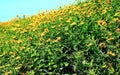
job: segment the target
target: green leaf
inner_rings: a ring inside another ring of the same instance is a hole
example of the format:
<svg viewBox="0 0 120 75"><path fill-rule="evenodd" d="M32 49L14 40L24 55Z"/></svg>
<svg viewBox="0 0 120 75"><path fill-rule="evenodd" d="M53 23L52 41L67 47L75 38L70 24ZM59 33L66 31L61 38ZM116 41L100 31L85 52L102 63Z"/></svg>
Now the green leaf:
<svg viewBox="0 0 120 75"><path fill-rule="evenodd" d="M68 62L64 62L65 67L66 67L70 64Z"/></svg>
<svg viewBox="0 0 120 75"><path fill-rule="evenodd" d="M34 75L35 74L34 70L32 70L28 72L28 75Z"/></svg>
<svg viewBox="0 0 120 75"><path fill-rule="evenodd" d="M113 74L114 73L114 69L115 68L111 67L108 69L110 74Z"/></svg>

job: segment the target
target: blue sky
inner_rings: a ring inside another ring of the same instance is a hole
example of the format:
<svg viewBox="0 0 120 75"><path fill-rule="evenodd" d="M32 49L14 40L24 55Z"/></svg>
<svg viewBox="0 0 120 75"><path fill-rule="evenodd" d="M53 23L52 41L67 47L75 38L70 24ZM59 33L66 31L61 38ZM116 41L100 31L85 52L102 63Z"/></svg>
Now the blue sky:
<svg viewBox="0 0 120 75"><path fill-rule="evenodd" d="M63 6L71 3L74 3L74 0L0 0L0 22L5 21L7 21L14 17L18 14L20 16L25 15L23 14L29 15L36 14L40 11L53 9L57 9L59 6Z"/></svg>

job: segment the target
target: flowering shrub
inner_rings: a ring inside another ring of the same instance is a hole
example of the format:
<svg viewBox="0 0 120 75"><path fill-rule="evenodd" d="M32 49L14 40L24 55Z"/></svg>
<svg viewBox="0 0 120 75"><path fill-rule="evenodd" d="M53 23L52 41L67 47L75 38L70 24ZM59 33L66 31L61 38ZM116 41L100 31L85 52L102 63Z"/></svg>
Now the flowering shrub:
<svg viewBox="0 0 120 75"><path fill-rule="evenodd" d="M53 10L40 13L39 14L28 17L27 18L24 14L24 18L21 19L21 18L13 20L8 23L4 26L0 25L0 75L34 75L49 74L53 75L59 74L57 75L65 74L86 75L119 75L120 73L120 4L119 0L88 0L90 1L83 2L79 2L75 5L70 5L63 8L61 7L57 10ZM6 23L1 23L4 24Z"/></svg>

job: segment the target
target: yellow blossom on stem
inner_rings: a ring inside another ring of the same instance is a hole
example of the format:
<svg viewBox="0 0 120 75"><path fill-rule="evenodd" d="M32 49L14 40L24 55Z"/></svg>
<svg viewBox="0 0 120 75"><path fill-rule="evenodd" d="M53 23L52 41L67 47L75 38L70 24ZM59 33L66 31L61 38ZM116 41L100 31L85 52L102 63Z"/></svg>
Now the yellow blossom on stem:
<svg viewBox="0 0 120 75"><path fill-rule="evenodd" d="M0 57L2 57L8 53L6 52L2 52L4 53L0 54Z"/></svg>
<svg viewBox="0 0 120 75"><path fill-rule="evenodd" d="M46 42L50 42L51 41L50 37L47 41L46 39Z"/></svg>
<svg viewBox="0 0 120 75"><path fill-rule="evenodd" d="M120 28L118 28L117 27L116 32L120 33Z"/></svg>
<svg viewBox="0 0 120 75"><path fill-rule="evenodd" d="M57 42L61 40L61 37L57 37L53 42Z"/></svg>
<svg viewBox="0 0 120 75"><path fill-rule="evenodd" d="M47 28L43 31L47 33L48 32L49 32L48 28Z"/></svg>
<svg viewBox="0 0 120 75"><path fill-rule="evenodd" d="M107 0L108 4L109 3L113 0Z"/></svg>
<svg viewBox="0 0 120 75"><path fill-rule="evenodd" d="M45 32L42 32L40 35L40 36L44 36L45 34Z"/></svg>
<svg viewBox="0 0 120 75"><path fill-rule="evenodd" d="M17 42L18 44L22 42L22 40L17 40Z"/></svg>
<svg viewBox="0 0 120 75"><path fill-rule="evenodd" d="M14 68L17 70L19 70L22 66L22 64L18 64L18 66Z"/></svg>
<svg viewBox="0 0 120 75"><path fill-rule="evenodd" d="M25 28L24 30L19 33L23 34L27 32L27 31Z"/></svg>
<svg viewBox="0 0 120 75"><path fill-rule="evenodd" d="M3 75L8 75L12 74L12 71L8 71L10 72L5 72L5 74Z"/></svg>
<svg viewBox="0 0 120 75"><path fill-rule="evenodd" d="M98 25L101 25L106 26L106 22L103 20L98 20Z"/></svg>
<svg viewBox="0 0 120 75"><path fill-rule="evenodd" d="M82 21L81 20L80 25L83 25L85 23Z"/></svg>
<svg viewBox="0 0 120 75"><path fill-rule="evenodd" d="M20 60L21 57L19 56L14 59L19 60Z"/></svg>
<svg viewBox="0 0 120 75"><path fill-rule="evenodd" d="M102 42L98 45L102 48L106 48L106 46L104 42Z"/></svg>
<svg viewBox="0 0 120 75"><path fill-rule="evenodd" d="M41 41L45 40L41 37L38 39Z"/></svg>
<svg viewBox="0 0 120 75"><path fill-rule="evenodd" d="M18 30L18 28L13 28L10 30L14 31Z"/></svg>
<svg viewBox="0 0 120 75"><path fill-rule="evenodd" d="M71 26L73 26L77 24L78 23L75 22L71 23Z"/></svg>
<svg viewBox="0 0 120 75"><path fill-rule="evenodd" d="M6 55L8 53L5 51L4 50L3 55Z"/></svg>
<svg viewBox="0 0 120 75"><path fill-rule="evenodd" d="M103 11L102 9L102 14L104 14L108 11L105 9Z"/></svg>
<svg viewBox="0 0 120 75"><path fill-rule="evenodd" d="M15 35L11 37L14 39L17 37Z"/></svg>
<svg viewBox="0 0 120 75"><path fill-rule="evenodd" d="M118 16L120 13L120 12L116 12L114 15L114 16Z"/></svg>
<svg viewBox="0 0 120 75"><path fill-rule="evenodd" d="M118 18L114 18L113 21L118 22L120 22L120 19Z"/></svg>
<svg viewBox="0 0 120 75"><path fill-rule="evenodd" d="M71 22L72 18L70 18L65 22L69 22L67 23Z"/></svg>
<svg viewBox="0 0 120 75"><path fill-rule="evenodd" d="M28 37L27 41L28 39L29 41L32 40L32 37Z"/></svg>
<svg viewBox="0 0 120 75"><path fill-rule="evenodd" d="M107 68L107 65L105 64L101 67L103 68Z"/></svg>
<svg viewBox="0 0 120 75"><path fill-rule="evenodd" d="M0 66L0 70L2 68L5 68L5 66Z"/></svg>
<svg viewBox="0 0 120 75"><path fill-rule="evenodd" d="M62 24L57 25L60 27L64 25Z"/></svg>
<svg viewBox="0 0 120 75"><path fill-rule="evenodd" d="M115 39L111 37L112 38L109 38L106 40L110 41Z"/></svg>
<svg viewBox="0 0 120 75"><path fill-rule="evenodd" d="M4 66L8 67L11 66L9 65L11 64L8 64Z"/></svg>
<svg viewBox="0 0 120 75"><path fill-rule="evenodd" d="M61 21L63 18L60 17L59 20Z"/></svg>
<svg viewBox="0 0 120 75"><path fill-rule="evenodd" d="M61 40L61 37L57 37L56 41L57 39L58 41Z"/></svg>
<svg viewBox="0 0 120 75"><path fill-rule="evenodd" d="M15 40L10 40L11 43L15 43L17 41Z"/></svg>
<svg viewBox="0 0 120 75"><path fill-rule="evenodd" d="M86 3L84 3L83 6L84 7L88 6L88 4Z"/></svg>
<svg viewBox="0 0 120 75"><path fill-rule="evenodd" d="M15 26L20 27L21 25L20 24L16 24Z"/></svg>
<svg viewBox="0 0 120 75"><path fill-rule="evenodd" d="M107 54L112 56L116 56L116 54L110 51L108 52L107 53Z"/></svg>
<svg viewBox="0 0 120 75"><path fill-rule="evenodd" d="M20 50L26 49L25 48L23 45L21 48L20 46Z"/></svg>
<svg viewBox="0 0 120 75"><path fill-rule="evenodd" d="M57 26L52 26L52 28L55 28Z"/></svg>
<svg viewBox="0 0 120 75"><path fill-rule="evenodd" d="M86 45L88 46L88 47L93 45L94 44L90 43Z"/></svg>

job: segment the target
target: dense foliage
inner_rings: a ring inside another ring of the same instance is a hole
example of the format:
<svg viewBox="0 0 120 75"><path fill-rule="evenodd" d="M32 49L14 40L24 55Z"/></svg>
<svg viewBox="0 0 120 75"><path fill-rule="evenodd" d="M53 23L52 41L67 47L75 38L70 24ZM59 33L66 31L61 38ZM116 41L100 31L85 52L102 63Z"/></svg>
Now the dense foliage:
<svg viewBox="0 0 120 75"><path fill-rule="evenodd" d="M75 5L70 5L63 8L61 7L57 10L53 10L40 13L36 15L29 17L24 16L24 18L18 18L12 21L6 26L7 25L0 26L0 75L40 75L49 74L54 75L58 74L59 75L63 74L88 75L120 75L120 4L119 0L92 0L84 2L79 2Z"/></svg>

